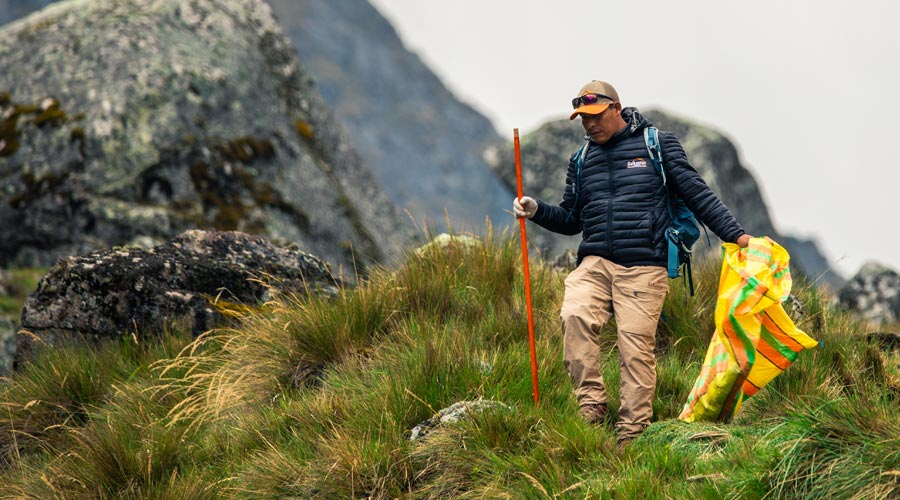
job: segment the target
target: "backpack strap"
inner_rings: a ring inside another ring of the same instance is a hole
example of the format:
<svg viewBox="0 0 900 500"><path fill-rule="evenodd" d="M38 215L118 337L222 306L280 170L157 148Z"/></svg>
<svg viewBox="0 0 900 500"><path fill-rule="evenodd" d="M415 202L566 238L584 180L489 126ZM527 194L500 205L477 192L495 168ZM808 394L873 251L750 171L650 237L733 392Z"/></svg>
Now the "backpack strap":
<svg viewBox="0 0 900 500"><path fill-rule="evenodd" d="M661 149L658 136L658 130L654 127L646 127L644 130L644 138L647 149L654 167L661 176L663 185L666 191L666 204L671 221L675 221L675 213L672 201L672 197L668 191L667 181L662 159ZM668 258L667 265L668 277L673 278L678 277L680 264L680 249L678 243L669 235L670 227L666 232L666 238L668 242ZM692 289L691 293L693 296L693 288L692 277L689 277L690 284ZM690 268L687 273L690 274Z"/></svg>
<svg viewBox="0 0 900 500"><path fill-rule="evenodd" d="M654 127L646 127L643 132L646 146L651 159L656 169L660 174L662 178L663 185L666 186L667 182L666 175L662 163L663 163L662 158L661 149L658 137L658 130Z"/></svg>
<svg viewBox="0 0 900 500"><path fill-rule="evenodd" d="M576 175L575 182L573 189L575 196L575 202L566 217L567 224L571 219L575 210L579 210L579 201L581 177L584 161L588 148L589 142L585 142L582 146L576 153Z"/></svg>

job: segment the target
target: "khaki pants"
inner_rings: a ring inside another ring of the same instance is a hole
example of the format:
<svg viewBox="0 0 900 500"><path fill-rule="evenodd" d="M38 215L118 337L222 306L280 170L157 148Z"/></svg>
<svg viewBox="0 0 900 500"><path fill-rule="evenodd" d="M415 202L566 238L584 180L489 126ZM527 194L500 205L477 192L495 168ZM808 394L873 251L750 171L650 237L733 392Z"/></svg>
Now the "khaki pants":
<svg viewBox="0 0 900 500"><path fill-rule="evenodd" d="M618 328L617 337L619 351L621 407L616 428L620 437L636 437L650 424L656 379L654 348L657 323L668 288L667 270L657 266L624 267L597 256L587 256L565 281L565 293L560 316L564 338L564 364L574 384L576 396L580 405L606 403L607 397L600 370L600 349L598 333L614 314Z"/></svg>

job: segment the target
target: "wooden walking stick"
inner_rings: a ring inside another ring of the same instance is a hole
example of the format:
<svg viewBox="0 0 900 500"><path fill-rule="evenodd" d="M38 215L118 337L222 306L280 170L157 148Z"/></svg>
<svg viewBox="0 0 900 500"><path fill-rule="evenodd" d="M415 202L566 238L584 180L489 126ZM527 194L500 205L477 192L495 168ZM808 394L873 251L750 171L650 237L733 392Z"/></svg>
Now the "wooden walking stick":
<svg viewBox="0 0 900 500"><path fill-rule="evenodd" d="M526 217L519 217L520 229L520 234L524 272L524 280L528 328L532 374L533 394L534 401L536 405L539 403L539 390L537 364L534 329L528 255L526 227ZM518 200L523 197L520 145L518 129L514 127L514 145Z"/></svg>

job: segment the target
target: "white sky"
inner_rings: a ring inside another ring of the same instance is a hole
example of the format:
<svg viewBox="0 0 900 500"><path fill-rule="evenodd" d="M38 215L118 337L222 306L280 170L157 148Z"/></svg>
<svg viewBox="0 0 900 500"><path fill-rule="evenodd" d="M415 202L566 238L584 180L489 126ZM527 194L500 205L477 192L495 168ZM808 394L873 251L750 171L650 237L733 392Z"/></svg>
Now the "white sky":
<svg viewBox="0 0 900 500"><path fill-rule="evenodd" d="M892 208L900 202L900 132L892 126L900 111L900 1L762 0L743 2L717 0L663 1L507 0L372 0L373 5L393 23L407 47L418 54L457 96L487 116L502 135L512 139L513 126L528 134L546 120L567 116L570 100L585 81L598 78L615 84L624 105L661 108L714 127L736 141L745 165L754 173L778 229L804 237L814 237L840 273L851 277L866 260L875 260L900 271L900 215Z"/></svg>

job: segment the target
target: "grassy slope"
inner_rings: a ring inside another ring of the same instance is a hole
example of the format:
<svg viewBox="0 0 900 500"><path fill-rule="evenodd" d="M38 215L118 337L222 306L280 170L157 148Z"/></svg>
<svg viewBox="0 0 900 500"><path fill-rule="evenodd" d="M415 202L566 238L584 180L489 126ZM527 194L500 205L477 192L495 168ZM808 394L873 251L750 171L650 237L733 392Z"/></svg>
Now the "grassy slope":
<svg viewBox="0 0 900 500"><path fill-rule="evenodd" d="M659 376L654 425L629 448L617 453L613 431L582 424L562 365L558 313L564 275L532 261L532 277L542 404L533 405L518 242L510 237L472 246L460 244L411 255L398 270L375 272L369 281L335 299L280 297L233 328L216 331L194 343L177 331L157 341L130 338L93 349L82 347L47 352L0 388L0 485L0 498L759 498L897 498L900 494L900 388L896 354L887 355L855 333L864 328L834 309L816 288L795 282L795 291L808 311L797 323L825 345L801 354L797 362L744 406L733 425L687 424L675 420L697 375L711 332L718 268L713 261L700 266L698 296L687 298L680 281L674 281L659 334ZM409 429L454 402L482 398L506 404L431 431L424 439L408 441ZM616 410L618 376L615 352L604 360L604 372ZM615 332L607 327L601 340L612 349Z"/></svg>

